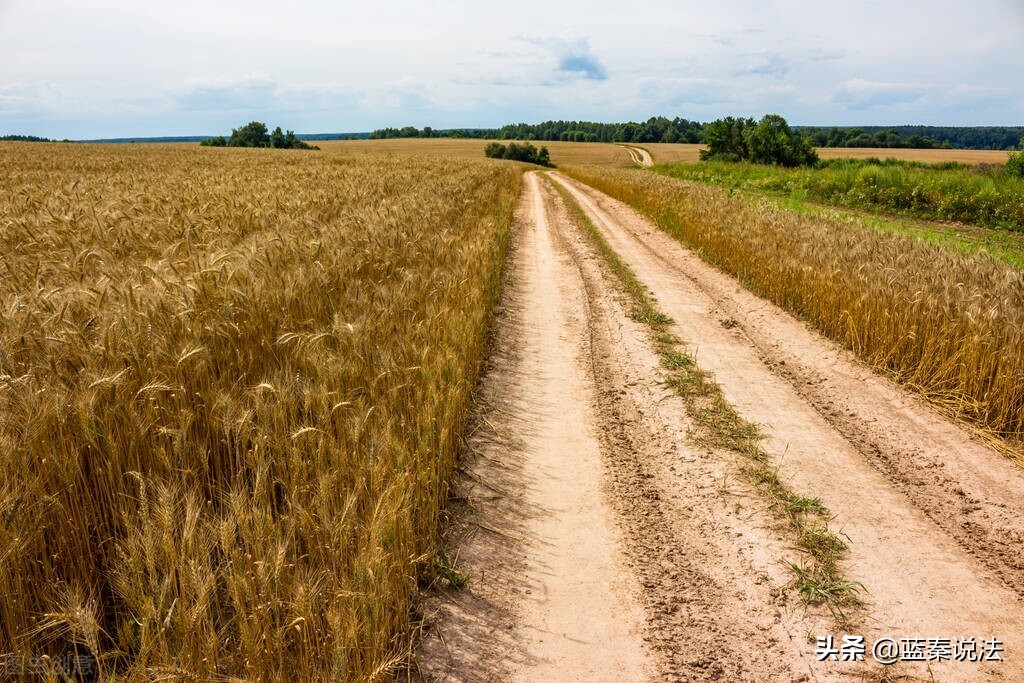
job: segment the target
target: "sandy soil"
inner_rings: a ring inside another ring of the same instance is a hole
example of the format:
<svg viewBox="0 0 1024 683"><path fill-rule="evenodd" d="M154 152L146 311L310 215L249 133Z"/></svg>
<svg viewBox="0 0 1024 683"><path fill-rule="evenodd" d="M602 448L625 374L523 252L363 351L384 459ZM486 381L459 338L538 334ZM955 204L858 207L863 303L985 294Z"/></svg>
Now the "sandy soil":
<svg viewBox="0 0 1024 683"><path fill-rule="evenodd" d="M677 321L677 332L694 349L701 367L714 373L725 394L746 419L763 425L768 437L765 446L797 491L819 496L837 517L832 524L851 539L846 575L868 586L868 612L860 630L872 640L885 634L900 637L983 634L1000 636L1009 652L1024 647L1024 612L1020 550L1024 532L1024 477L1018 467L899 388L857 363L852 357L776 307L741 288L737 281L710 267L624 205L586 187L562 178L610 243L660 302L661 309ZM1024 660L1018 656L998 665L954 664L932 666L939 680L1024 679ZM928 676L923 667L905 667L914 675Z"/></svg>
<svg viewBox="0 0 1024 683"><path fill-rule="evenodd" d="M587 372L589 349L583 287L566 256L552 245L556 237L547 216L537 174L529 174L518 219L524 231L514 251L511 284L491 366L481 391L487 407L469 444L478 453L465 494L474 508L467 519L478 528L459 544L459 565L473 575L467 595L458 594L441 609L448 614L425 644L424 670L429 676L457 680L640 680L652 678L653 670L641 636L644 619L639 600L641 586L626 570L614 513L602 491L603 476L592 375ZM479 530L500 530L498 544L494 538L480 537ZM508 624L507 633L492 632L497 621Z"/></svg>
<svg viewBox="0 0 1024 683"><path fill-rule="evenodd" d="M653 160L651 154L645 149L639 147L625 146L629 153L635 165L646 167L653 166Z"/></svg>
<svg viewBox="0 0 1024 683"><path fill-rule="evenodd" d="M624 205L556 173L553 178L567 186L614 249L652 292L704 369L712 372L742 416L764 426L765 447L798 493L822 498L851 542L844 573L867 586L866 607L845 630L822 608L804 608L795 594L780 590L792 578L783 561L799 559L788 531L737 473L736 456L694 445L682 400L667 386L645 329L629 317L626 297L545 178L532 172L526 182L494 349L479 392L480 409L456 491L448 548L472 579L461 591L439 586L425 595L420 674L426 680L847 680L880 675L877 665L816 661L814 636L860 634L868 638L998 637L1006 644L1005 663L898 664L887 673L939 680L1024 680L1024 568L1019 553L1024 534L1024 480L1021 470L799 322L704 263Z"/></svg>

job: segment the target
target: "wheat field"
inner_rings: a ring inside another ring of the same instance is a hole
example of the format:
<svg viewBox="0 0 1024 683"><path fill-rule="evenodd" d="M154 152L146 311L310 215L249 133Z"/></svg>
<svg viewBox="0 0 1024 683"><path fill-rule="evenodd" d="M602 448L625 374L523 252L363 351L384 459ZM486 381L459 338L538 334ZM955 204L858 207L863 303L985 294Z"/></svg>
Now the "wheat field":
<svg viewBox="0 0 1024 683"><path fill-rule="evenodd" d="M430 570L442 502L483 350L520 178L516 165L498 162L409 155L398 163L367 155L163 146L7 145L0 146L0 311L0 653L21 657L85 655L101 678L161 679L364 680L386 676L404 659L411 597Z"/></svg>
<svg viewBox="0 0 1024 683"><path fill-rule="evenodd" d="M769 202L752 203L718 188L635 170L579 167L564 169L568 174L637 208L708 261L734 275L748 288L802 317L873 365L914 389L949 414L975 425L1019 455L1024 434L1024 321L1024 281L1019 270L984 254L964 254L899 233L882 232L835 217L795 213Z"/></svg>
<svg viewBox="0 0 1024 683"><path fill-rule="evenodd" d="M452 157L478 160L484 154L483 150L489 141L480 139L418 138L394 139L333 141L317 142L325 152L338 153L361 153L369 155L408 154L441 154ZM592 164L616 167L630 167L634 164L626 148L620 145L607 143L584 143L553 141L531 141L536 147L544 146L549 149L552 162L556 164Z"/></svg>
<svg viewBox="0 0 1024 683"><path fill-rule="evenodd" d="M930 149L877 148L815 148L821 159L848 158L865 158L874 157L882 159L888 158L929 163L958 162L973 164L1002 164L1006 162L1008 153L1004 151L983 150ZM664 143L645 143L641 145L651 153L656 163L696 163L700 161L699 154L706 147L702 144Z"/></svg>

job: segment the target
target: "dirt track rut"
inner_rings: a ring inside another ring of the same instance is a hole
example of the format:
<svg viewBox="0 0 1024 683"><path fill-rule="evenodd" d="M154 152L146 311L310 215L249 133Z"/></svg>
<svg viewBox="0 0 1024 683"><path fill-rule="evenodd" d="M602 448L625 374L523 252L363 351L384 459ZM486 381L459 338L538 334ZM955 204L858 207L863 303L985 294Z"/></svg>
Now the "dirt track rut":
<svg viewBox="0 0 1024 683"><path fill-rule="evenodd" d="M425 603L427 629L420 658L424 677L441 680L833 680L870 671L864 664L815 661L813 635L856 633L868 637L1000 637L1007 662L988 664L956 662L897 666L898 673L940 680L1024 680L1021 544L1024 479L1017 467L787 315L704 263L624 205L556 173L606 239L675 322L675 330L744 418L763 425L766 449L797 492L822 498L851 542L844 573L867 586L866 608L845 631L822 609L804 609L795 596L778 590L791 578L782 561L798 557L785 530L757 494L736 475L735 456L693 445L682 400L664 385L658 359L642 327L631 319L614 279L545 179L528 173L495 346L480 392L483 409L471 437L450 543L472 577L467 589L434 591Z"/></svg>

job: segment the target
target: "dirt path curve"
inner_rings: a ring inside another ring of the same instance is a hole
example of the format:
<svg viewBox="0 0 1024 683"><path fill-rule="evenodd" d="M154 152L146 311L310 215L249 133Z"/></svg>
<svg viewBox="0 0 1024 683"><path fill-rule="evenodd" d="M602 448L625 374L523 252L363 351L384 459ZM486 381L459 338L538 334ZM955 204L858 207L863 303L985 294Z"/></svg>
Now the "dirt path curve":
<svg viewBox="0 0 1024 683"><path fill-rule="evenodd" d="M843 565L847 576L867 584L869 614L859 630L872 642L879 637L999 637L1005 644L1007 661L993 664L952 663L906 667L906 671L927 678L934 673L938 680L1024 680L1024 605L1022 599L1021 541L1024 535L1024 473L958 426L945 421L898 387L862 368L850 356L771 304L756 297L682 247L628 207L588 187L559 176L613 248L655 295L661 309L676 320L677 334L691 345L702 368L714 373L727 398L746 419L763 425L768 437L764 447L782 467L781 475L803 494L819 496L836 516L832 528L842 529L850 539L850 557Z"/></svg>
<svg viewBox="0 0 1024 683"><path fill-rule="evenodd" d="M644 167L651 167L654 163L651 154L646 150L642 148L624 145L635 164Z"/></svg>
<svg viewBox="0 0 1024 683"><path fill-rule="evenodd" d="M460 569L472 575L464 590L434 590L424 604L425 633L418 659L422 677L429 680L834 680L839 672L834 665L815 663L809 633L827 632L831 619L778 592L789 577L780 559L794 555L758 494L732 479L735 456L694 446L687 437L690 427L682 401L667 385L644 328L629 317L623 295L548 181L528 173L492 355L479 392L484 409L469 439L470 452L455 492L464 505L456 511L448 543Z"/></svg>

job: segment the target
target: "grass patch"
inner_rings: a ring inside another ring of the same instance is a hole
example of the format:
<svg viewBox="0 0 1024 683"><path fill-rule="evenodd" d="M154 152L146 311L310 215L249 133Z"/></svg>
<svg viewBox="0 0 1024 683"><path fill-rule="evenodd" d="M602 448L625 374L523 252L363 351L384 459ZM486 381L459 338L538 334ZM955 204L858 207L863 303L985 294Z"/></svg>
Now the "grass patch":
<svg viewBox="0 0 1024 683"><path fill-rule="evenodd" d="M442 547L435 558L435 569L438 575L449 583L453 587L457 589L463 588L468 582L471 574L458 571Z"/></svg>
<svg viewBox="0 0 1024 683"><path fill-rule="evenodd" d="M891 212L921 218L953 221L1014 231L1024 231L1024 180L1004 174L1001 166L978 165L974 166L953 162L930 164L892 159L835 159L822 161L817 167L792 169L758 164L709 162L694 164L667 164L654 167L655 172L671 177L714 184L735 190L764 192L848 207Z"/></svg>
<svg viewBox="0 0 1024 683"><path fill-rule="evenodd" d="M557 181L552 181L575 220L581 225L629 295L635 311L643 312L636 319L646 324L670 383L684 400L688 414L695 426L693 437L697 443L730 451L742 457L741 472L768 500L772 509L794 534L795 544L805 553L801 563L786 562L794 574L789 588L796 591L809 604L824 604L841 623L847 620L845 609L861 604L857 594L865 590L863 584L843 579L839 565L847 546L840 536L830 529L831 514L819 499L799 495L783 482L761 444L763 436L757 426L743 419L725 398L720 387L711 375L700 369L694 357L682 349L682 342L670 332L671 318L658 312L655 302L630 268L611 247L568 190Z"/></svg>

